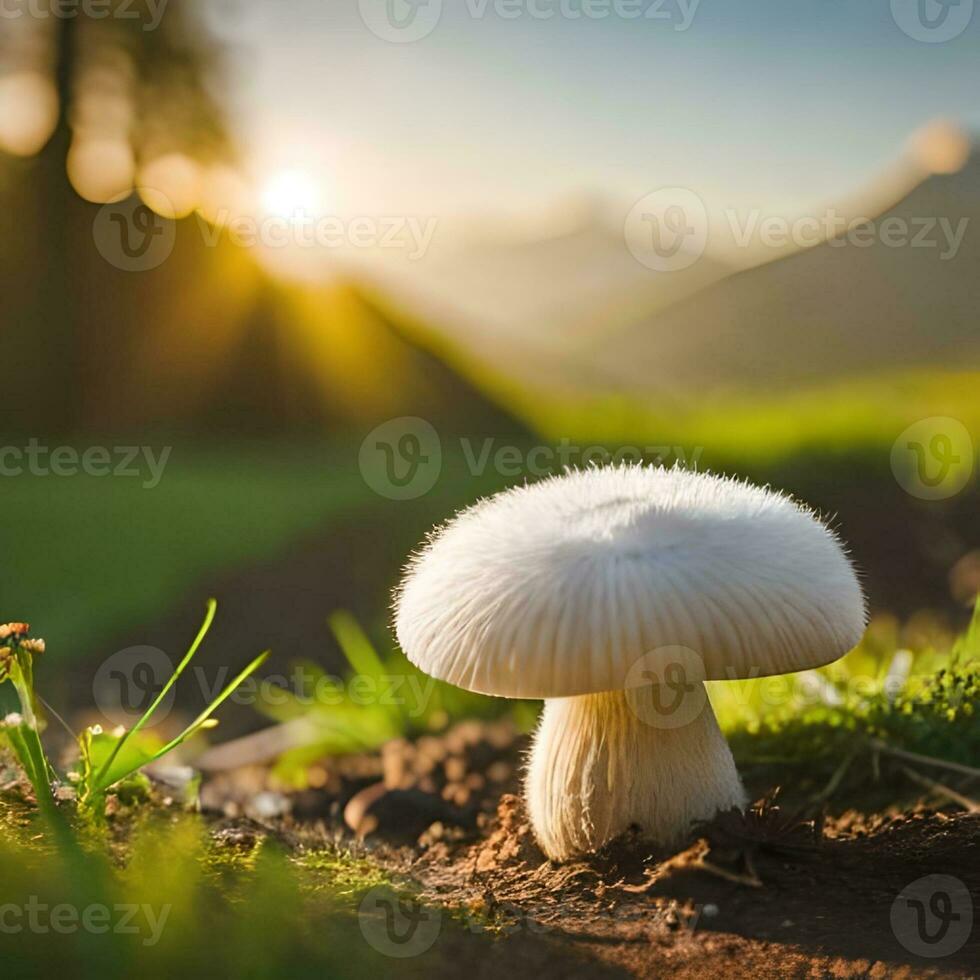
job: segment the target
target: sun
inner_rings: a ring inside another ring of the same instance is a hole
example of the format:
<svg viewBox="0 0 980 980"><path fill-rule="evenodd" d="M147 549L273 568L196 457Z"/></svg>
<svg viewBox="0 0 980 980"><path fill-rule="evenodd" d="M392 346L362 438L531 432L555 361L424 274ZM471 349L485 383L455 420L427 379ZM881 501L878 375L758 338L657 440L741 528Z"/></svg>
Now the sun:
<svg viewBox="0 0 980 980"><path fill-rule="evenodd" d="M322 205L320 189L316 182L309 174L295 170L285 170L273 174L264 185L261 194L261 203L267 213L288 219L316 214Z"/></svg>

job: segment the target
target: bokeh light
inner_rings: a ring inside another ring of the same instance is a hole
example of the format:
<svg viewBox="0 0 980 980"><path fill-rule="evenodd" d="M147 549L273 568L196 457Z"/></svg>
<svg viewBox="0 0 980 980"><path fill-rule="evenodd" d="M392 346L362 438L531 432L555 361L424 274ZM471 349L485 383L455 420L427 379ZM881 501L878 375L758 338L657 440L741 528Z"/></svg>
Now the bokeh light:
<svg viewBox="0 0 980 980"><path fill-rule="evenodd" d="M204 169L201 176L199 210L204 219L216 225L226 225L230 220L247 212L250 195L247 183L234 168L225 164L213 164Z"/></svg>
<svg viewBox="0 0 980 980"><path fill-rule="evenodd" d="M936 119L914 133L910 140L911 148L916 160L926 172L937 174L950 174L959 171L969 157L971 146L969 137L960 125L948 119Z"/></svg>
<svg viewBox="0 0 980 980"><path fill-rule="evenodd" d="M92 138L77 136L73 141L67 157L67 173L72 186L83 199L95 203L106 203L128 195L133 185L135 167L132 148L126 139L116 137Z"/></svg>
<svg viewBox="0 0 980 980"><path fill-rule="evenodd" d="M261 203L267 213L288 219L300 215L310 216L318 212L322 204L320 189L316 181L307 173L297 170L285 170L273 174L264 185L261 195Z"/></svg>
<svg viewBox="0 0 980 980"><path fill-rule="evenodd" d="M176 219L188 216L198 205L201 197L202 177L201 166L190 157L180 152L170 152L152 159L140 169L138 181L140 197L147 206L163 217Z"/></svg>
<svg viewBox="0 0 980 980"><path fill-rule="evenodd" d="M13 155L26 157L39 153L51 136L58 121L59 105L57 90L49 75L33 70L27 70L11 73L0 77L0 149Z"/></svg>

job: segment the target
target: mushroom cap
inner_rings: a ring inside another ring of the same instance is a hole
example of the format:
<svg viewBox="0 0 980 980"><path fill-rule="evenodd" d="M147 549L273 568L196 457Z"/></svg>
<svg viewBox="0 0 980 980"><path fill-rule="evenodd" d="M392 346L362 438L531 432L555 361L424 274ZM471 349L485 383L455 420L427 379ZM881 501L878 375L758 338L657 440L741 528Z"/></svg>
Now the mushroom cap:
<svg viewBox="0 0 980 980"><path fill-rule="evenodd" d="M635 669L640 660L682 647L694 652L705 667L701 679L732 679L785 673L817 667L839 658L859 641L867 619L864 600L856 574L835 533L810 511L787 496L737 480L675 468L630 465L574 471L499 493L468 508L432 533L422 550L411 558L395 598L397 640L410 660L428 674L474 692L520 698L554 698L650 684L649 675Z"/></svg>

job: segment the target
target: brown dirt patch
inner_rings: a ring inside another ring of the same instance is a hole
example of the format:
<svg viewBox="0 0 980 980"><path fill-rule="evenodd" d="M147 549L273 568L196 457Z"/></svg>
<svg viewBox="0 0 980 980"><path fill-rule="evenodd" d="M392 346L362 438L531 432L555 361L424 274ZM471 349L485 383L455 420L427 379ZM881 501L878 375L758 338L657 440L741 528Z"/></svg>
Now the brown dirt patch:
<svg viewBox="0 0 980 980"><path fill-rule="evenodd" d="M980 900L980 815L923 813L862 819L852 815L834 822L790 822L767 800L746 815L724 814L705 827L687 849L672 855L659 854L635 838L620 839L588 861L557 865L545 859L534 842L520 799L505 795L489 834L474 843L435 843L419 854L390 855L390 865L420 883L424 900L467 909L467 915L483 915L504 933L529 932L557 938L636 976L744 976L832 976L836 977L973 976L980 959L980 937L974 937L955 953L932 961L914 955L895 937L890 918L892 903L907 884L927 874L953 874Z"/></svg>
<svg viewBox="0 0 980 980"><path fill-rule="evenodd" d="M635 835L626 835L587 860L558 865L547 860L537 846L519 795L521 762L527 743L503 722L465 722L439 736L390 743L379 753L322 760L320 788L282 796L292 815L272 824L296 831L305 844L359 840L372 858L419 893L421 901L442 907L472 932L494 935L501 963L513 952L514 975L568 976L571 963L581 963L587 975L598 975L599 967L630 976L822 977L974 976L980 963L980 931L947 955L930 959L915 954L892 927L892 906L905 887L927 875L950 875L962 882L980 909L980 815L918 806L876 814L800 809L795 799L781 807L771 794L743 815L734 810L697 829L680 852L664 853ZM267 769L209 774L202 798L227 814L249 813L255 801L280 792L269 785ZM561 970L546 970L539 955L556 964L560 949Z"/></svg>

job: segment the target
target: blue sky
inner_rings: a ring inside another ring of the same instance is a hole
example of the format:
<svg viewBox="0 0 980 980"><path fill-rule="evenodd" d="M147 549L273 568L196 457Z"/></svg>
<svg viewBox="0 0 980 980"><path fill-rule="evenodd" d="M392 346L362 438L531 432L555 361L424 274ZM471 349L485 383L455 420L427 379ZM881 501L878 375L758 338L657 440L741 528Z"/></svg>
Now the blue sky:
<svg viewBox="0 0 980 980"><path fill-rule="evenodd" d="M798 210L860 187L897 155L910 131L941 114L980 129L980 15L967 0L948 14L969 17L960 34L941 43L926 43L903 32L892 13L895 3L910 17L918 0L682 0L666 0L656 9L670 19L624 20L604 1L609 17L568 19L557 12L561 1L579 11L583 0L535 0L538 10L556 10L550 19L535 18L521 0L504 0L503 11L519 10L515 20L500 15L499 0L446 0L432 32L412 43L390 43L368 30L356 0L299 0L277 4L242 0L255 6L233 29L242 46L236 105L249 154L258 170L292 165L310 172L323 185L325 202L340 210L451 215L539 208L583 189L628 202L660 186L689 186L715 205ZM925 0L929 14L943 14L935 0ZM659 0L636 0L651 12Z"/></svg>

